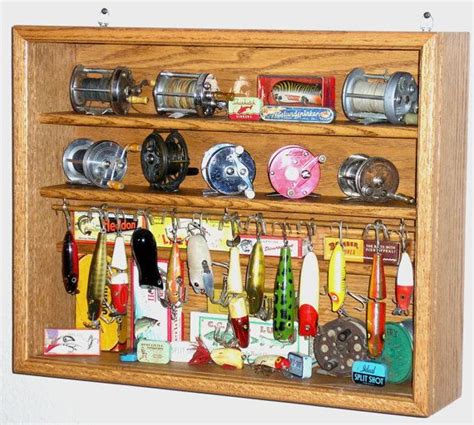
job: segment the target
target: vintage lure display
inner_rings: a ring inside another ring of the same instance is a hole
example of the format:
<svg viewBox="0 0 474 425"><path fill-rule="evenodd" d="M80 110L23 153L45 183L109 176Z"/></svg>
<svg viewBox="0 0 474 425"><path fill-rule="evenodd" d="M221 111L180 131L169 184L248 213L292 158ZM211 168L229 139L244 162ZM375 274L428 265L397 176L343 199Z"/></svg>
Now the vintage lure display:
<svg viewBox="0 0 474 425"><path fill-rule="evenodd" d="M207 195L215 194L230 195L237 195L244 194L247 198L252 199L256 196L253 186L253 182L256 174L256 167L253 159L243 146L226 143L222 143L214 146L205 152L201 166L202 175L211 190L204 193Z"/></svg>
<svg viewBox="0 0 474 425"><path fill-rule="evenodd" d="M124 316L127 312L129 286L128 269L128 264L125 247L125 241L122 233L121 226L122 222L125 222L125 215L123 210L117 209L115 213L116 227L116 234L110 267L111 271L110 286L112 302L112 305L116 313Z"/></svg>
<svg viewBox="0 0 474 425"><path fill-rule="evenodd" d="M268 174L271 185L277 193L287 198L294 199L299 199L311 195L318 185L320 178L320 164L326 162L326 156L322 155L314 155L308 150L300 146L294 145L288 145L277 150L271 157L268 164Z"/></svg>
<svg viewBox="0 0 474 425"><path fill-rule="evenodd" d="M184 73L163 71L158 74L153 92L156 110L159 113L176 113L197 115L199 117L212 117L217 109L226 109L228 101L234 98L234 93L226 93L219 91L217 81L213 75L209 73Z"/></svg>
<svg viewBox="0 0 474 425"><path fill-rule="evenodd" d="M166 192L174 192L178 191L180 185L184 180L187 175L198 175L198 168L189 168L190 160L186 143L181 134L177 131L173 131L163 140L162 136L155 130L148 136L143 143L141 151L141 163L143 174L153 189Z"/></svg>
<svg viewBox="0 0 474 425"><path fill-rule="evenodd" d="M415 204L415 199L411 197L402 194L396 193L399 185L399 174L397 169L393 163L386 159L377 157L372 157L362 154L353 154L344 161L340 167L338 173L338 184L343 193L347 195L349 199L370 202L386 202L390 200L396 200L405 202L409 204Z"/></svg>
<svg viewBox="0 0 474 425"><path fill-rule="evenodd" d="M68 204L66 200L64 200L62 207L66 222L66 231L63 239L62 252L62 274L64 286L67 293L73 295L78 294L79 270L79 264L78 247L73 234L73 225L72 227L70 212L68 208Z"/></svg>
<svg viewBox="0 0 474 425"><path fill-rule="evenodd" d="M387 121L392 124L416 124L418 107L418 87L414 78L409 72L396 72L390 75L384 74L368 74L361 68L355 68L347 75L342 92L342 104L345 115L351 120L367 124Z"/></svg>
<svg viewBox="0 0 474 425"><path fill-rule="evenodd" d="M148 103L148 98L144 96L140 96L142 92L142 87L148 85L146 79L137 84L132 76L132 72L126 67L117 67L113 69L91 68L87 68L82 65L77 65L74 69L71 77L70 86L70 97L73 108L75 112L97 115L108 114L126 115L129 111L130 107L135 104L144 104Z"/></svg>
<svg viewBox="0 0 474 425"><path fill-rule="evenodd" d="M147 227L138 227L133 233L131 239L131 245L133 257L138 269L139 275L139 284L141 288L158 289L164 289L162 279L157 266L158 258L156 240L146 224ZM153 219L150 213L139 209L137 212L137 218L140 214L143 216L146 223L152 223Z"/></svg>
<svg viewBox="0 0 474 425"><path fill-rule="evenodd" d="M402 315L409 316L409 307L413 297L414 285L414 274L413 265L407 250L407 244L408 234L405 228L404 220L401 218L400 229L397 233L399 233L401 241L402 252L396 278L396 288L395 292L396 298L396 307L392 314L395 315Z"/></svg>
<svg viewBox="0 0 474 425"><path fill-rule="evenodd" d="M107 140L103 140L95 142L89 139L80 138L71 142L65 150L62 159L64 172L68 182L72 184L90 185L94 185L101 188L109 188L119 190L124 188L122 181L126 174L128 165L127 152L140 152L140 146L135 144L129 144L124 147L113 141Z"/></svg>
<svg viewBox="0 0 474 425"><path fill-rule="evenodd" d="M294 282L291 260L291 251L288 245L287 234L287 222L273 224L281 225L284 243L281 249L274 290L273 333L274 338L279 341L288 341L293 342L295 337L294 326L296 306L296 300Z"/></svg>

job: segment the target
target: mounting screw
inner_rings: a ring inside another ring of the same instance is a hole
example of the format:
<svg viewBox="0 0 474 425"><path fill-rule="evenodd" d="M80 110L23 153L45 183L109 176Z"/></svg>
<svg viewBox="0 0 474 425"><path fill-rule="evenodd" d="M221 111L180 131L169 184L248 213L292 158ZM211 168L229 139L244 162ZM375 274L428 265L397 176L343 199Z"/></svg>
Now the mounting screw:
<svg viewBox="0 0 474 425"><path fill-rule="evenodd" d="M427 12L424 12L423 16L425 19L429 19L431 17L431 13L429 11L425 11Z"/></svg>
<svg viewBox="0 0 474 425"><path fill-rule="evenodd" d="M98 23L100 27L107 27L109 24L109 20L110 14L108 8L105 8L105 7L101 9L100 12Z"/></svg>
<svg viewBox="0 0 474 425"><path fill-rule="evenodd" d="M432 14L428 11L425 11L422 16L423 16L421 20L420 27L421 31L425 32L429 32L433 29L434 21Z"/></svg>

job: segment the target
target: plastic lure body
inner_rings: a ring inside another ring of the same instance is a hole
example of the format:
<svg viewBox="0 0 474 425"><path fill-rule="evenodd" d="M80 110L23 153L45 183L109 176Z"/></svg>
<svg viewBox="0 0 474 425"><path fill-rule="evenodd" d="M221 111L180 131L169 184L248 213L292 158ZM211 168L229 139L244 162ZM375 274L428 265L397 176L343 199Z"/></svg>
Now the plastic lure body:
<svg viewBox="0 0 474 425"><path fill-rule="evenodd" d="M88 317L91 322L96 322L100 317L105 294L105 288L107 280L107 263L106 240L106 235L105 231L100 231L96 243L91 263L88 279L87 295L88 309Z"/></svg>
<svg viewBox="0 0 474 425"><path fill-rule="evenodd" d="M182 294L183 290L183 278L182 274L180 253L178 243L174 242L170 251L170 254L167 272L166 289L166 297L171 304L176 306L181 302L183 298Z"/></svg>
<svg viewBox="0 0 474 425"><path fill-rule="evenodd" d="M154 288L163 289L163 283L157 265L157 247L155 239L152 233L147 229L137 228L132 235L131 242L133 256L138 269L140 287L153 289Z"/></svg>
<svg viewBox="0 0 474 425"><path fill-rule="evenodd" d="M128 268L125 247L124 236L118 235L115 240L111 263L110 266L112 270L112 275L110 281L112 304L115 310L118 314L125 315L127 312L129 282L127 270Z"/></svg>
<svg viewBox="0 0 474 425"><path fill-rule="evenodd" d="M248 298L249 312L251 315L255 315L260 309L263 303L265 279L265 270L264 253L261 241L258 238L252 249L248 263L246 281L246 290Z"/></svg>
<svg viewBox="0 0 474 425"><path fill-rule="evenodd" d="M319 301L319 288L320 284L319 277L319 267L317 258L314 252L310 251L304 258L300 275L299 298L299 309L298 313L299 317L299 335L306 337L315 337L317 332Z"/></svg>
<svg viewBox="0 0 474 425"><path fill-rule="evenodd" d="M71 231L69 229L65 234L63 241L62 254L62 273L64 286L67 293L73 295L78 293L79 271L79 261L77 244Z"/></svg>
<svg viewBox="0 0 474 425"><path fill-rule="evenodd" d="M405 250L402 254L400 263L398 269L396 281L396 300L397 306L393 312L394 315L409 314L409 307L412 299L414 287L414 276L413 265L407 252Z"/></svg>
<svg viewBox="0 0 474 425"><path fill-rule="evenodd" d="M333 312L339 312L342 310L346 296L346 267L345 254L342 246L338 242L332 253L329 264L328 279L328 294L331 300L331 308Z"/></svg>
<svg viewBox="0 0 474 425"><path fill-rule="evenodd" d="M212 299L214 294L214 278L212 268L212 262L209 249L205 237L201 234L198 234L189 236L187 247L187 260L190 284L195 293L204 293Z"/></svg>

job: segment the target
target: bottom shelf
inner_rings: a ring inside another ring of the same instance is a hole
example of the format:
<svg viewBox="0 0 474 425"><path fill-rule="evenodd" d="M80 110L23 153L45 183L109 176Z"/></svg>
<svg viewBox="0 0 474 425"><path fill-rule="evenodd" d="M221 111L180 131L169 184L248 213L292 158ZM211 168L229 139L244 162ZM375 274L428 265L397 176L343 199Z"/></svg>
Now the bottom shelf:
<svg viewBox="0 0 474 425"><path fill-rule="evenodd" d="M353 384L350 378L338 378L317 374L309 379L288 378L276 372L269 376L257 373L248 365L241 370L227 370L215 365L189 366L185 363L171 363L167 365L155 365L143 363L127 363L121 362L117 353L103 352L99 357L50 357L41 355L32 357L14 368L16 372L56 377L133 385L245 397L338 407L415 415L421 414L413 403L413 390L410 382L398 385L388 384L384 387L378 388Z"/></svg>

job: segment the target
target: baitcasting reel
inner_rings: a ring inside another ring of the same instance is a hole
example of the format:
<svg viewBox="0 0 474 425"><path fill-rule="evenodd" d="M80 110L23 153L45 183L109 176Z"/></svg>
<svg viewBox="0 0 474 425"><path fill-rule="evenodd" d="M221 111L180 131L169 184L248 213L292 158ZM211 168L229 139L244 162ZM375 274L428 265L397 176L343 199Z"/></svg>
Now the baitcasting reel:
<svg viewBox="0 0 474 425"><path fill-rule="evenodd" d="M248 152L241 146L228 143L222 143L214 146L205 152L201 167L202 174L204 179L211 189L204 194L214 194L219 193L225 195L238 195L243 193L247 198L252 199L256 196L253 186L253 182L255 178L256 170L255 162Z"/></svg>
<svg viewBox="0 0 474 425"><path fill-rule="evenodd" d="M315 156L305 148L295 145L290 145L279 149L271 156L268 166L268 173L271 184L277 193L287 198L297 199L305 197L311 194L318 185L320 178L320 164L326 162L326 156L322 155Z"/></svg>
<svg viewBox="0 0 474 425"><path fill-rule="evenodd" d="M409 72L396 72L391 75L367 74L362 68L355 68L347 75L342 92L342 103L344 112L348 119L366 124L388 121L393 124L416 124L418 107L418 88L415 79Z"/></svg>
<svg viewBox="0 0 474 425"><path fill-rule="evenodd" d="M159 133L155 130L146 138L142 146L141 155L141 164L143 173L145 177L150 183L153 189L168 192L174 192L178 190L179 186L187 175L198 175L198 169L194 168L188 168L190 160L188 153L187 146L184 139L178 131L171 132L164 141Z"/></svg>
<svg viewBox="0 0 474 425"><path fill-rule="evenodd" d="M365 325L361 320L348 317L336 319L321 326L314 340L314 355L320 367L329 374L340 377L346 377L351 376L353 363L358 360L363 360L367 359L367 341Z"/></svg>
<svg viewBox="0 0 474 425"><path fill-rule="evenodd" d="M148 103L148 98L139 96L144 85L148 85L148 81L144 80L137 84L133 79L131 71L125 67L117 67L112 70L97 68L86 68L81 65L77 65L73 71L70 83L70 97L73 108L76 112L97 115L113 113L119 115L124 115L128 113L129 109L132 104L144 104Z"/></svg>
<svg viewBox="0 0 474 425"><path fill-rule="evenodd" d="M125 148L112 141L104 140L96 142L84 138L74 140L65 150L63 156L63 169L69 183L87 185L94 185L102 188L123 189L124 185L121 183L127 171L127 150L138 151L140 146L134 145L129 145Z"/></svg>
<svg viewBox="0 0 474 425"><path fill-rule="evenodd" d="M213 75L208 73L180 73L163 71L158 74L153 93L156 109L158 113L171 112L177 112L185 114L196 114L200 117L209 117L213 115L216 109L226 109L228 101L233 99L234 95L231 93L223 93L218 90L217 82Z"/></svg>
<svg viewBox="0 0 474 425"><path fill-rule="evenodd" d="M340 167L338 173L338 183L342 191L351 199L357 199L369 202L386 202L390 200L398 200L411 204L415 204L415 199L405 195L396 193L399 183L399 176L398 171L393 163L383 158L376 157L372 157L362 154L354 154L347 158Z"/></svg>

